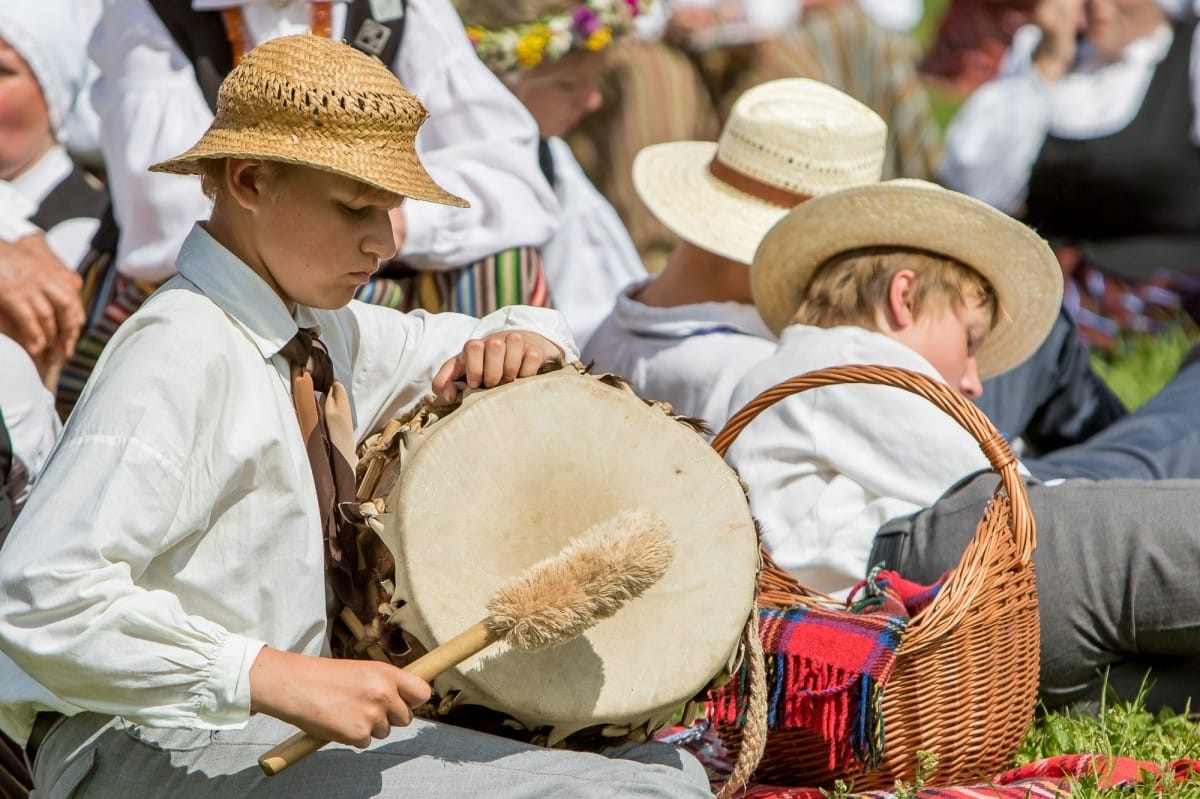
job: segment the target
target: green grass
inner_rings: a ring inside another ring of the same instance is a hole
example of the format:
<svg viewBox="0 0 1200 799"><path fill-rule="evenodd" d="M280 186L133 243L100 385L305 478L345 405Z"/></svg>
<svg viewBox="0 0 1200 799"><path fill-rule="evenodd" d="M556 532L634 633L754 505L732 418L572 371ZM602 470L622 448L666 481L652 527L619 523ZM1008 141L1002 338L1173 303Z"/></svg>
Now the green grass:
<svg viewBox="0 0 1200 799"><path fill-rule="evenodd" d="M1039 716L1031 727L1016 756L1016 764L1023 764L1055 755L1081 753L1128 757L1154 764L1165 770L1167 765L1176 759L1200 757L1200 726L1195 715L1179 714L1166 710L1154 714L1146 710L1140 695L1130 701L1114 701L1103 704L1094 716L1068 712L1046 713ZM1149 779L1142 784L1122 789L1100 788L1096 777L1081 778L1071 792L1075 799L1112 799L1117 796L1200 799L1200 777L1176 783L1170 780L1161 785Z"/></svg>
<svg viewBox="0 0 1200 799"><path fill-rule="evenodd" d="M1012 765L1017 766L1059 755L1090 754L1132 758L1158 767L1161 773L1170 774L1169 764L1179 759L1200 758L1200 724L1196 715L1165 710L1155 714L1144 709L1144 691L1129 701L1106 701L1094 713L1064 712L1039 712L1014 758ZM1149 776L1141 783L1123 788L1101 788L1098 776L1084 776L1068 786L1073 799L1200 799L1200 777L1178 782L1169 778L1161 784ZM924 785L936 777L937 756L930 752L918 752L917 775L912 783L898 782L895 787L896 799L910 799ZM825 799L851 799L854 795L853 784L838 780L832 789L820 789Z"/></svg>
<svg viewBox="0 0 1200 799"><path fill-rule="evenodd" d="M1181 361L1196 338L1179 328L1155 337L1131 334L1118 343L1112 356L1092 355L1092 365L1095 370L1130 409L1136 408L1147 400L1173 377Z"/></svg>

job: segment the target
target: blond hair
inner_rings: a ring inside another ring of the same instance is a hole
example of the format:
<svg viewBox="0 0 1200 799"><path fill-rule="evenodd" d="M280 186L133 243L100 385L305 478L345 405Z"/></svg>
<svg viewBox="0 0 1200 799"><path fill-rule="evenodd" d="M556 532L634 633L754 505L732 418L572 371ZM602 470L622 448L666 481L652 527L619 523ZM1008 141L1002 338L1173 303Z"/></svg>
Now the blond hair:
<svg viewBox="0 0 1200 799"><path fill-rule="evenodd" d="M902 270L911 270L916 276L910 298L914 315L919 315L926 306L933 303L960 311L964 308L964 298L972 297L988 310L993 321L997 318L998 302L994 289L986 278L966 264L938 253L904 248L872 248L839 254L818 268L791 322L827 328L844 325L854 325L877 331L879 314L886 309L892 280Z"/></svg>
<svg viewBox="0 0 1200 799"><path fill-rule="evenodd" d="M214 201L227 191L225 184L227 172L227 158L203 158L196 161L196 170L201 180L202 191L209 199ZM263 159L264 171L276 184L299 165L285 162Z"/></svg>

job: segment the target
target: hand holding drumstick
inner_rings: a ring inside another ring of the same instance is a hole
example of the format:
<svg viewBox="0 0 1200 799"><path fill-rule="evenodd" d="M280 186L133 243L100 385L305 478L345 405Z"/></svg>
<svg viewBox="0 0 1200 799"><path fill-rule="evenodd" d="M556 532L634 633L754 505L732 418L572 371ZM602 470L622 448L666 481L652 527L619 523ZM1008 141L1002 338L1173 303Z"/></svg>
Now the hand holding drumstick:
<svg viewBox="0 0 1200 799"><path fill-rule="evenodd" d="M396 707L385 701L387 730L395 723L407 724L412 718L408 707L428 699L428 686L423 683L501 639L512 648L529 651L559 644L576 637L597 622L616 613L627 601L641 595L664 575L673 557L673 540L664 522L651 512L622 512L569 542L560 553L535 564L498 590L488 603L488 616L451 640L434 649L402 671L385 664L350 661L336 662L389 669L402 675L391 689ZM268 751L258 762L266 774L273 775L323 746L327 740L302 732ZM382 715L370 732L375 737L386 737ZM310 715L306 729L321 729Z"/></svg>

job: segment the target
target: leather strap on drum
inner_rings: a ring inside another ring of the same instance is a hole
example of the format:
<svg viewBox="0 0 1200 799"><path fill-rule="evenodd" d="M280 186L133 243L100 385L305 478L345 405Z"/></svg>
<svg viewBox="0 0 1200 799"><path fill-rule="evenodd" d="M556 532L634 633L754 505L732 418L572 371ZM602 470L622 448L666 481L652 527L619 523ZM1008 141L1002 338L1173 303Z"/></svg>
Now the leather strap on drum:
<svg viewBox="0 0 1200 799"><path fill-rule="evenodd" d="M349 398L342 384L333 379L332 361L320 339L320 327L300 328L296 334L280 351L290 364L293 402L313 474L320 511L327 574L338 597L343 603L353 606L357 591L353 582L354 564L350 561L355 549L352 533L343 534L337 511L338 504L354 500L356 456Z"/></svg>
<svg viewBox="0 0 1200 799"><path fill-rule="evenodd" d="M709 165L710 173L717 179L735 189L770 204L789 209L811 198L810 194L795 192L767 183L738 171L719 160L719 156L714 156Z"/></svg>

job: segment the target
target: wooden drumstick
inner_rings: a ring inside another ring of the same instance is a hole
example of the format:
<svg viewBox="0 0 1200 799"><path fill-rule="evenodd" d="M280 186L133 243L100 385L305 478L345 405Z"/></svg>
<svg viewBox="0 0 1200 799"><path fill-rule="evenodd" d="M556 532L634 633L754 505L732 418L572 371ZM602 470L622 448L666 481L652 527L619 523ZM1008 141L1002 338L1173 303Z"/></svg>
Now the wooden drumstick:
<svg viewBox="0 0 1200 799"><path fill-rule="evenodd" d="M576 637L601 620L612 616L628 601L641 595L664 575L673 557L673 539L664 521L648 511L623 511L568 542L559 553L536 563L500 588L487 603L487 617L407 666L405 670L427 681L500 640L515 649L530 651L560 644ZM329 743L302 731L268 751L259 760L260 768L271 777Z"/></svg>

